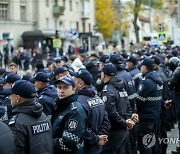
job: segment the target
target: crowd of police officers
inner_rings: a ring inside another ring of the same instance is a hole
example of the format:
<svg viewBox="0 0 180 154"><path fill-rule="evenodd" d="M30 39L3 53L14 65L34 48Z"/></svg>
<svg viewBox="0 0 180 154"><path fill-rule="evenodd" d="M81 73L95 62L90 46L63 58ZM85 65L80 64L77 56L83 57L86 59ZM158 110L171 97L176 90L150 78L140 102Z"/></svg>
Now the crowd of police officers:
<svg viewBox="0 0 180 154"><path fill-rule="evenodd" d="M33 74L28 70L25 75L19 76L16 64L10 64L7 70L0 68L0 154L41 154L84 154L135 154L139 151L142 154L166 154L168 143L159 143L157 139L167 138L167 132L174 128L174 124L178 123L180 129L180 60L180 47L176 46L164 49L147 46L145 48L128 53L124 51L108 54L102 52L94 53L90 55L84 54L76 56L72 55L69 59L65 56L52 58L48 57L47 62L47 67L44 67L43 61L37 61L35 65L36 69ZM180 153L180 146L171 153Z"/></svg>

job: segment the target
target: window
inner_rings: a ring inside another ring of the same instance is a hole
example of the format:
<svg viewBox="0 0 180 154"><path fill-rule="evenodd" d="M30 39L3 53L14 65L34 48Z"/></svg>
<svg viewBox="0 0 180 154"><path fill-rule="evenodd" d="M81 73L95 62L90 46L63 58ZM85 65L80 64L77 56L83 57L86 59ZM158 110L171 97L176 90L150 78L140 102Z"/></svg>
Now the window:
<svg viewBox="0 0 180 154"><path fill-rule="evenodd" d="M76 26L78 33L79 31L79 22L76 22Z"/></svg>
<svg viewBox="0 0 180 154"><path fill-rule="evenodd" d="M85 22L83 22L83 32L85 32Z"/></svg>
<svg viewBox="0 0 180 154"><path fill-rule="evenodd" d="M72 10L72 0L70 0L69 3L69 8L71 12Z"/></svg>
<svg viewBox="0 0 180 154"><path fill-rule="evenodd" d="M64 8L66 4L65 1L66 0L63 0L63 4Z"/></svg>
<svg viewBox="0 0 180 154"><path fill-rule="evenodd" d="M49 26L50 22L49 24L49 18L46 18L46 29L49 30Z"/></svg>
<svg viewBox="0 0 180 154"><path fill-rule="evenodd" d="M20 15L21 21L25 21L26 19L26 7L24 6L20 6Z"/></svg>
<svg viewBox="0 0 180 154"><path fill-rule="evenodd" d="M46 7L49 7L49 0L46 0Z"/></svg>
<svg viewBox="0 0 180 154"><path fill-rule="evenodd" d="M8 20L8 10L9 4L7 3L0 3L0 20Z"/></svg>
<svg viewBox="0 0 180 154"><path fill-rule="evenodd" d="M76 9L77 13L79 9L79 4L80 3L76 2Z"/></svg>

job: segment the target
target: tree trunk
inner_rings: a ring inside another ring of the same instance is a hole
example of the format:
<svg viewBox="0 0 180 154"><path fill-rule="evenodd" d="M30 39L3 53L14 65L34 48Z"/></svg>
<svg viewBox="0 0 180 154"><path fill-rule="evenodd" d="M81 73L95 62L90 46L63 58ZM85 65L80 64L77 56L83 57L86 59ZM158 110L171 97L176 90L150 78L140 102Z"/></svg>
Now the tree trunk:
<svg viewBox="0 0 180 154"><path fill-rule="evenodd" d="M137 25L138 13L135 13L134 16L133 24L135 32L136 39L136 43L139 43L140 42L139 35L139 26Z"/></svg>
<svg viewBox="0 0 180 154"><path fill-rule="evenodd" d="M142 3L142 0L135 0L134 13L134 17L133 24L135 32L136 40L137 44L138 43L140 42L139 35L139 26L137 24L137 20L139 15L140 7Z"/></svg>

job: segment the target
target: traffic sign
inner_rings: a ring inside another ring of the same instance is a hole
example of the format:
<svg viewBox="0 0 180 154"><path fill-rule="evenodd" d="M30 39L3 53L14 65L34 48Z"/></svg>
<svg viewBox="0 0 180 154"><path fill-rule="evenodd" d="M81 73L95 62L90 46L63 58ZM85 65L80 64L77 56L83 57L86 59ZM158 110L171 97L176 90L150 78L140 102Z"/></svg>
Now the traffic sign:
<svg viewBox="0 0 180 154"><path fill-rule="evenodd" d="M169 42L168 41L168 37L166 32L158 32L158 38L157 36L158 40L159 41L165 43Z"/></svg>
<svg viewBox="0 0 180 154"><path fill-rule="evenodd" d="M53 41L53 48L61 48L62 44L62 43L61 39L57 38L54 38Z"/></svg>

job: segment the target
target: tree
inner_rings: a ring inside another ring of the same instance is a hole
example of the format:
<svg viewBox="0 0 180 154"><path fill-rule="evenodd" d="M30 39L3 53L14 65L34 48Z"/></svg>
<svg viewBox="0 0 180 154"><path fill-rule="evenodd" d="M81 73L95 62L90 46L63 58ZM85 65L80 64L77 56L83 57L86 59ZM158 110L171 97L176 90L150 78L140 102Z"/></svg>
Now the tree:
<svg viewBox="0 0 180 154"><path fill-rule="evenodd" d="M147 7L148 6L155 9L161 9L163 4L163 0L134 0L134 3L130 3L128 4L134 8L132 8L133 10L133 24L135 32L136 40L137 44L138 43L140 42L139 35L139 27L137 23L138 17L139 17L139 13L145 11L143 10L148 10L146 9Z"/></svg>
<svg viewBox="0 0 180 154"><path fill-rule="evenodd" d="M96 0L96 21L99 28L98 27L98 31L102 33L105 39L107 39L111 37L113 33L116 29L118 24L118 22L115 17L115 11L112 4L112 0Z"/></svg>

